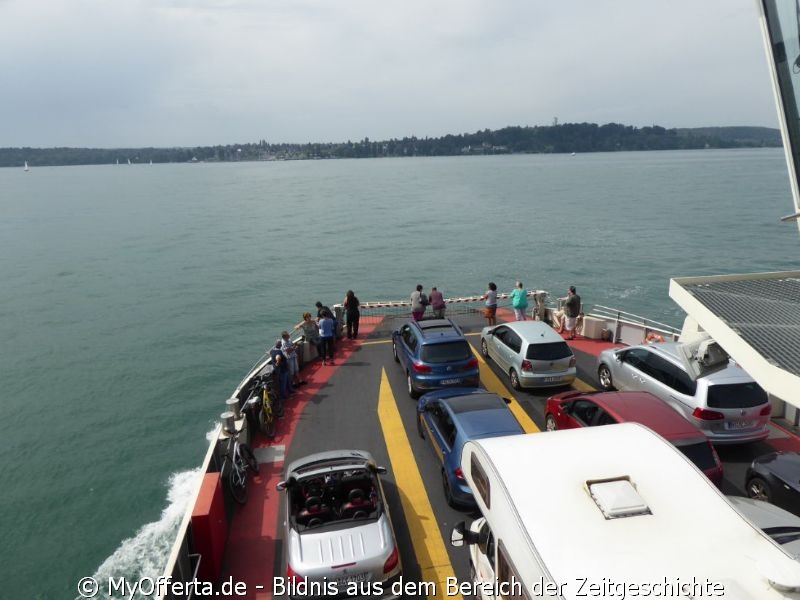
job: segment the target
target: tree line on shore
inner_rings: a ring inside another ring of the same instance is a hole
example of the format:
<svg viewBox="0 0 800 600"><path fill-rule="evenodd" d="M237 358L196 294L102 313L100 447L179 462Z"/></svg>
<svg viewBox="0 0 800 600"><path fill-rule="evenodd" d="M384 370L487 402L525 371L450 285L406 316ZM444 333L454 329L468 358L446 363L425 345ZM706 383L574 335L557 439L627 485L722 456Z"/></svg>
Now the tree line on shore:
<svg viewBox="0 0 800 600"><path fill-rule="evenodd" d="M148 148L0 148L0 167L22 166L25 162L32 166L63 166L68 165L209 162L268 160L285 160L474 155L522 153L571 153L753 147L779 147L782 143L778 129L762 127L666 128L658 126L636 127L613 123L602 125L587 123L566 123L549 126L511 126L500 129L431 138L406 137L381 141L362 140L333 143L269 143L265 140L249 143L194 147Z"/></svg>

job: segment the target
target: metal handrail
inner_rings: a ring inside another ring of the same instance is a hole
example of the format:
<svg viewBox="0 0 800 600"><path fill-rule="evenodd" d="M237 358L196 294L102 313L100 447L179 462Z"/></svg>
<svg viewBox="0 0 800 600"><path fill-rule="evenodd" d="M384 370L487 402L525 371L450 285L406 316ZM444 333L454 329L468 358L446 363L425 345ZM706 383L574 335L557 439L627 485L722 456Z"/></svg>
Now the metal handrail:
<svg viewBox="0 0 800 600"><path fill-rule="evenodd" d="M618 322L623 322L636 325L641 325L648 329L652 329L675 336L679 335L681 331L673 326L663 323L638 315L617 309L600 305L594 305L591 311L587 312L587 316L596 316L596 317L613 319Z"/></svg>

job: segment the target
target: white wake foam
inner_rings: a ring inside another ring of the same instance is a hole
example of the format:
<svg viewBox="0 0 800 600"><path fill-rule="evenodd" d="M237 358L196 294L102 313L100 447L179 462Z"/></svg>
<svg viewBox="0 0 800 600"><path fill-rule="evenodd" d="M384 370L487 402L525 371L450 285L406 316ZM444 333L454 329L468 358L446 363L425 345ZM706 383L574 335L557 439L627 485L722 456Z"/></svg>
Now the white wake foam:
<svg viewBox="0 0 800 600"><path fill-rule="evenodd" d="M198 469L175 473L170 476L166 507L162 512L159 520L142 526L133 537L123 540L117 550L99 566L93 577L100 585L100 592L96 598L109 598L105 584L110 577L118 578L123 577L132 582L145 577L157 578L162 574L173 545L177 530L188 505L191 496L196 486L202 470ZM134 598L146 598L137 593Z"/></svg>

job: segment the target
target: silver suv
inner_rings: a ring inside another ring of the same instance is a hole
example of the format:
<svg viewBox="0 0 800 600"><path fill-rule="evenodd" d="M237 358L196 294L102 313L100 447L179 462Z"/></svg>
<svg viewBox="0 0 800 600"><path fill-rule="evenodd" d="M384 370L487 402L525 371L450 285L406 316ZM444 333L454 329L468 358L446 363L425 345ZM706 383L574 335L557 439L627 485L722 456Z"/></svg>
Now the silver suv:
<svg viewBox="0 0 800 600"><path fill-rule="evenodd" d="M717 371L694 379L687 373L677 341L604 350L598 357L597 370L600 385L604 389L647 391L667 402L703 431L711 441L718 444L750 442L765 439L769 434L767 426L771 410L767 394L744 370L732 363Z"/></svg>

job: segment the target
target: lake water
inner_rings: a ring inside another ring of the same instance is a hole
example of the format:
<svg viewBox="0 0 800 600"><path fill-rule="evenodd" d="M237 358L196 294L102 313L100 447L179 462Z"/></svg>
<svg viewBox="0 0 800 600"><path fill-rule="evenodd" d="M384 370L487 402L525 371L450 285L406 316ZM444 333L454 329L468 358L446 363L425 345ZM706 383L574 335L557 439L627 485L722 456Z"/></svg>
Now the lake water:
<svg viewBox="0 0 800 600"><path fill-rule="evenodd" d="M585 303L614 306L679 326L683 315L667 296L669 277L797 268L797 226L778 222L792 210L785 160L780 149L742 150L207 164L0 169L0 374L3 392L0 427L4 459L0 465L0 524L5 550L0 572L3 598L75 598L78 579L97 572L114 575L159 574L191 483L191 468L198 467L225 399L266 346L318 299L329 305L341 301L348 288L363 300L406 299L416 284L437 285L448 297L483 293L489 279L508 292L518 277L528 286L562 295L568 285L576 285Z"/></svg>

